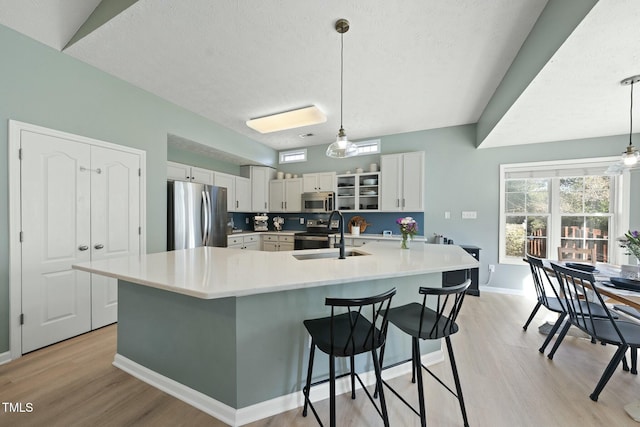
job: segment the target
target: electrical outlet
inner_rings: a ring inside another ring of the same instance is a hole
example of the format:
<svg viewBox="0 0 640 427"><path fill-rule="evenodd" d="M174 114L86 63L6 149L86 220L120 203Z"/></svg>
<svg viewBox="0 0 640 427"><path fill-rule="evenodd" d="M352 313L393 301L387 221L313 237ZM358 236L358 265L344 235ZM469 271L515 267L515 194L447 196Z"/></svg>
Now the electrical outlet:
<svg viewBox="0 0 640 427"><path fill-rule="evenodd" d="M446 211L444 214L445 219L450 219L450 211Z"/></svg>
<svg viewBox="0 0 640 427"><path fill-rule="evenodd" d="M461 214L462 219L477 219L477 212L475 211L462 211L462 216Z"/></svg>
<svg viewBox="0 0 640 427"><path fill-rule="evenodd" d="M302 217L299 218L299 223L302 225L304 225L305 221L306 220Z"/></svg>
<svg viewBox="0 0 640 427"><path fill-rule="evenodd" d="M245 218L245 223L248 224L249 224L249 218L247 218L249 217Z"/></svg>
<svg viewBox="0 0 640 427"><path fill-rule="evenodd" d="M490 264L488 267L490 273L491 272L495 272L495 265Z"/></svg>

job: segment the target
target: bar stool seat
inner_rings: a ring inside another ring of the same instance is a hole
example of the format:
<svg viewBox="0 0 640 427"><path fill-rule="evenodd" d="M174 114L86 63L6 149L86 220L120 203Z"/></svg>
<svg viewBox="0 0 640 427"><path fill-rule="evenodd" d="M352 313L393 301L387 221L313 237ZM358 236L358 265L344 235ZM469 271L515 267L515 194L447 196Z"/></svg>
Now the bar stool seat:
<svg viewBox="0 0 640 427"><path fill-rule="evenodd" d="M392 297L397 293L395 288L375 296L351 299L339 298L326 298L325 305L331 306L331 316L323 318L306 320L303 323L312 338L306 383L303 392L305 400L303 416L307 417L307 407L311 408L318 422L322 425L320 418L309 398L311 386L330 381L330 425L334 427L336 423L335 396L335 383L336 379L347 375L351 376L352 399L355 399L355 379L357 378L365 392L382 418L385 426L389 425L388 416L382 388L381 370L377 351L384 345L387 327L387 315ZM379 405L377 405L354 369L355 356L367 352L371 353L376 377L376 394L380 394ZM311 385L314 357L316 347L329 356L329 378L315 383ZM350 371L336 377L335 362L335 357L350 357ZM343 310L347 310L343 313L336 313Z"/></svg>
<svg viewBox="0 0 640 427"><path fill-rule="evenodd" d="M424 295L422 304L412 303L390 309L388 315L388 322L394 325L407 334L412 337L412 382L417 382L419 412L383 380L383 384L388 388L406 405L420 417L422 427L426 425L426 413L422 374L423 368L458 399L465 427L469 426L450 336L458 332L459 328L455 321L460 310L467 289L472 282L468 278L463 284L442 288L434 288L420 287L419 293ZM420 340L432 340L445 338L456 390L455 392L425 366L421 363ZM430 294L436 299L435 308L429 308L427 298ZM381 363L383 363L385 344L381 351Z"/></svg>

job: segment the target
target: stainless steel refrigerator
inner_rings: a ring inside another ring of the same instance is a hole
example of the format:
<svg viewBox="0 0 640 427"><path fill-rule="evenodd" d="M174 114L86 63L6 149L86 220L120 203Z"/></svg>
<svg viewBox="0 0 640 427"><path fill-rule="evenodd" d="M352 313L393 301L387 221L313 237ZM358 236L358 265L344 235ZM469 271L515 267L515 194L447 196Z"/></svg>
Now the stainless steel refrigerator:
<svg viewBox="0 0 640 427"><path fill-rule="evenodd" d="M167 251L205 246L227 247L227 188L194 183L178 181L168 181L167 240Z"/></svg>

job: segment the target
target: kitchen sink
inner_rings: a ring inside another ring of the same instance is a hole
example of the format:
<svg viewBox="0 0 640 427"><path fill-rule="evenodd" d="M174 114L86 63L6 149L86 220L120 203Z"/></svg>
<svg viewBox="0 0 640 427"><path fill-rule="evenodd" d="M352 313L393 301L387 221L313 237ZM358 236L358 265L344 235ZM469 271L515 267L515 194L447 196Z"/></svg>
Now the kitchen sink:
<svg viewBox="0 0 640 427"><path fill-rule="evenodd" d="M322 252L299 254L291 255L295 258L299 260L325 259L333 258L338 259L339 255L339 251L335 251L331 252ZM369 253L357 250L351 249L346 249L345 252L345 257L349 257L370 255Z"/></svg>

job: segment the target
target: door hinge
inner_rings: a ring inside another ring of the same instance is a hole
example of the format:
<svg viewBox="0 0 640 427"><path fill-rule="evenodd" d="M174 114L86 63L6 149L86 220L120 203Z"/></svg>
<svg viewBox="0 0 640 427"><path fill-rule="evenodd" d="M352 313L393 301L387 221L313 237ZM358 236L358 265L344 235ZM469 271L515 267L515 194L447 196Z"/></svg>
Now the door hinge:
<svg viewBox="0 0 640 427"><path fill-rule="evenodd" d="M25 314L21 313L19 319L20 325L24 325L24 315Z"/></svg>
<svg viewBox="0 0 640 427"><path fill-rule="evenodd" d="M22 148L19 148L18 153L19 160L22 160Z"/></svg>
<svg viewBox="0 0 640 427"><path fill-rule="evenodd" d="M23 242L23 231L20 231L19 234L19 241L22 242Z"/></svg>

